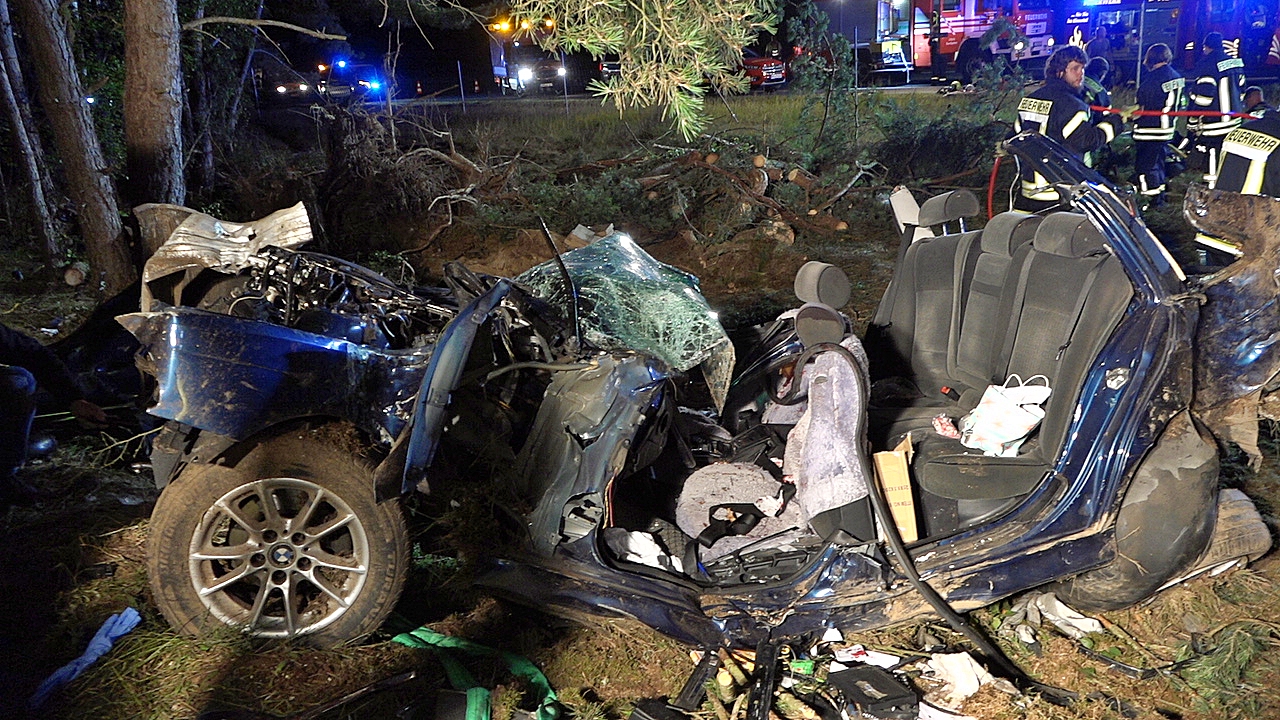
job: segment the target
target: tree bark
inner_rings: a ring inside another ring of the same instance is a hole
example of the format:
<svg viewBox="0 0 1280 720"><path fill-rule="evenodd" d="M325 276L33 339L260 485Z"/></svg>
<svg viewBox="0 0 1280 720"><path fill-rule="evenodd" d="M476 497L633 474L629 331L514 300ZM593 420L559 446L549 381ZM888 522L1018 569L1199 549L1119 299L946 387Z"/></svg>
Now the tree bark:
<svg viewBox="0 0 1280 720"><path fill-rule="evenodd" d="M42 171L43 155L28 112L22 112L25 101L25 88L21 84L21 71L17 64L7 0L0 0L0 84L0 94L8 114L14 137L14 145L27 178L34 232L40 243L47 267L52 271L56 266L58 252L56 228L51 215L45 193L45 179Z"/></svg>
<svg viewBox="0 0 1280 720"><path fill-rule="evenodd" d="M41 103L48 118L65 172L69 189L96 283L100 278L107 294L113 294L129 285L137 276L137 270L131 261L122 233L122 225L112 181L83 93L64 21L53 0L16 0L15 4L37 75Z"/></svg>
<svg viewBox="0 0 1280 720"><path fill-rule="evenodd" d="M180 31L175 0L124 0L125 51L125 78L124 101L125 139L129 179L125 195L131 206L149 202L184 204L186 194L181 136L182 106L180 48Z"/></svg>

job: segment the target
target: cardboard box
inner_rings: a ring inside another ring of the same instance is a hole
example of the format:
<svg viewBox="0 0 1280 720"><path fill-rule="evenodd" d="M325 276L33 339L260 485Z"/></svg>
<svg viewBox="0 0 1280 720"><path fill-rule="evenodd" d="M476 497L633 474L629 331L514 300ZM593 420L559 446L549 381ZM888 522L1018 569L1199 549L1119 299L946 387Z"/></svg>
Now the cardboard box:
<svg viewBox="0 0 1280 720"><path fill-rule="evenodd" d="M912 440L909 434L894 450L877 452L872 455L877 479L884 493L896 525L903 541L909 543L918 539L918 534L913 493L910 481L910 464L912 453Z"/></svg>

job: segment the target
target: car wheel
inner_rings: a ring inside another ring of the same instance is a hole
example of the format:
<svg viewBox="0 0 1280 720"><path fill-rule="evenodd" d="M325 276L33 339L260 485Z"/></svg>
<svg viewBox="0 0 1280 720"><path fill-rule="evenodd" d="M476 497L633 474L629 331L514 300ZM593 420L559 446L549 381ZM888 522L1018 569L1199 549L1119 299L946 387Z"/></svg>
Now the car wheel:
<svg viewBox="0 0 1280 720"><path fill-rule="evenodd" d="M984 64L990 63L993 59L989 51L981 50L976 39L969 39L964 42L957 53L956 66L961 78L961 82L966 85L971 84L975 76Z"/></svg>
<svg viewBox="0 0 1280 720"><path fill-rule="evenodd" d="M165 488L152 514L147 564L154 598L172 627L193 635L229 625L260 638L301 639L316 646L330 646L359 638L375 630L390 613L402 590L408 563L408 540L403 516L397 503L376 504L371 469L340 449L296 434L276 437L253 448L235 466L191 465Z"/></svg>

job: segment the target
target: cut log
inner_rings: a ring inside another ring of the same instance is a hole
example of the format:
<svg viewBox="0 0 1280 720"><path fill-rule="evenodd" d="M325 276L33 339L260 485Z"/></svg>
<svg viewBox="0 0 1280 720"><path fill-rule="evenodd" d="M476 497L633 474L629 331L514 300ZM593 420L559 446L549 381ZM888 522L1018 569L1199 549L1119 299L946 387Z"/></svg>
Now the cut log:
<svg viewBox="0 0 1280 720"><path fill-rule="evenodd" d="M64 270L64 281L68 286L77 287L83 284L89 278L90 267L86 262L78 261L67 266Z"/></svg>
<svg viewBox="0 0 1280 720"><path fill-rule="evenodd" d="M790 170L787 174L787 179L807 190L811 189L820 182L818 178L802 168L797 167Z"/></svg>

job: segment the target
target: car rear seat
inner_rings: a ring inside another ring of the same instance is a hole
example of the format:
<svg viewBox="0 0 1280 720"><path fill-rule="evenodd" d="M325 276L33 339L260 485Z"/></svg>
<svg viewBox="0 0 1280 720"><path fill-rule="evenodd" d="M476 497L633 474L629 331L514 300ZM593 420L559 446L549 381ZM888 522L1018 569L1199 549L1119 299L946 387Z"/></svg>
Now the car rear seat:
<svg viewBox="0 0 1280 720"><path fill-rule="evenodd" d="M907 395L923 394L925 402L942 403L943 397L936 394L939 379L945 377L948 337L951 331L949 314L936 312L938 308L949 306L954 292L954 266L957 255L967 255L976 245L975 240L982 231L963 232L910 241L915 235L915 226L907 225L904 229L904 250L900 256L894 276L871 323L863 344L872 358L873 379L894 378L913 382L919 393L910 390ZM928 199L920 209L918 219L920 227L941 226L977 213L979 209L976 197L969 191L953 191ZM922 399L909 397L909 403Z"/></svg>
<svg viewBox="0 0 1280 720"><path fill-rule="evenodd" d="M978 451L965 448L958 442L928 432L921 438L912 466L918 485L929 494L955 500L1002 500L1026 494L1038 484L1064 443L1086 375L1131 300L1133 287L1118 260L1104 247L1101 235L1083 215L1056 212L1039 223L1031 248L1014 251L996 311L995 326L970 316L973 322L963 323L957 338L957 348L980 348L985 341L992 350L989 377L998 382L1013 372L1025 379L1041 373L1049 378L1054 393L1045 404L1046 418L1018 457L1009 458L985 457ZM968 373L978 379L975 365Z"/></svg>
<svg viewBox="0 0 1280 720"><path fill-rule="evenodd" d="M984 228L980 241L980 251L970 259L958 258L955 264L955 297L952 304L951 333L949 339L947 373L950 386L962 393L970 388L981 392L992 380L992 347L1002 344L1005 318L1000 316L1000 300L1010 267L1019 267L1024 260L1043 217L1015 211L995 215Z"/></svg>
<svg viewBox="0 0 1280 720"><path fill-rule="evenodd" d="M1041 217L1019 212L1007 212L994 216L981 231L920 241L904 259L901 274L905 279L897 297L888 298L895 307L879 309L877 317L885 317L888 324L869 331L867 343L877 347L872 361L891 364L876 375L888 378L889 392L873 393L872 442L883 448L890 438L917 427L929 427L929 418L942 411L954 414L957 407L971 408L977 401L972 391L959 404L940 393L944 385L962 393L976 387L978 395L990 381L992 336L1004 323L1004 317L997 317L1005 276L1018 248L1028 249ZM905 385L918 387L919 395L914 397L893 394Z"/></svg>

